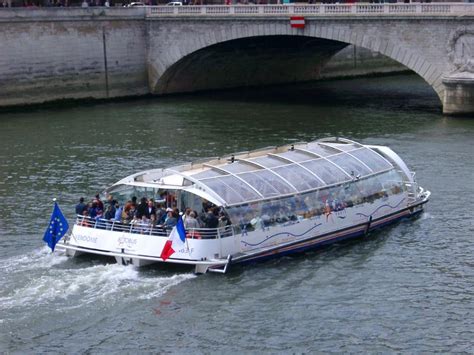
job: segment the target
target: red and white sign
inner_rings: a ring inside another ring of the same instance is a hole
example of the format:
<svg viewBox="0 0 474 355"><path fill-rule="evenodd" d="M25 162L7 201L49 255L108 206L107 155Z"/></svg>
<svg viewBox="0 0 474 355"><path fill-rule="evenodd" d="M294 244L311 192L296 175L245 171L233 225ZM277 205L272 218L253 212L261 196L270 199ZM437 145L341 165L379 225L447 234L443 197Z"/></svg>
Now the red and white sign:
<svg viewBox="0 0 474 355"><path fill-rule="evenodd" d="M304 28L305 26L305 18L301 16L292 16L294 17L290 17L290 26L293 28Z"/></svg>

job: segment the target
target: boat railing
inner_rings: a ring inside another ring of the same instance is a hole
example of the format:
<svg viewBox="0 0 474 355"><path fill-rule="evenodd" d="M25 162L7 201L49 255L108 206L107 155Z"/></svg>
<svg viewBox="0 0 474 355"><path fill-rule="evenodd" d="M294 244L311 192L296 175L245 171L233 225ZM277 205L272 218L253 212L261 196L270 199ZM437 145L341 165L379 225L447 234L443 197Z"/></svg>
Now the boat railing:
<svg viewBox="0 0 474 355"><path fill-rule="evenodd" d="M404 184L406 188L408 195L408 203L410 204L416 201L417 199L417 194L418 186L416 182L406 181L405 180Z"/></svg>
<svg viewBox="0 0 474 355"><path fill-rule="evenodd" d="M171 228L166 228L163 226L140 222L136 223L124 223L120 221L103 219L104 218L92 218L88 216L83 216L77 215L75 224L81 226L95 229L99 229L118 232L132 233L163 237L168 237L171 231ZM192 239L218 239L233 236L233 229L230 225L225 227L215 228L194 228L186 230L186 237Z"/></svg>

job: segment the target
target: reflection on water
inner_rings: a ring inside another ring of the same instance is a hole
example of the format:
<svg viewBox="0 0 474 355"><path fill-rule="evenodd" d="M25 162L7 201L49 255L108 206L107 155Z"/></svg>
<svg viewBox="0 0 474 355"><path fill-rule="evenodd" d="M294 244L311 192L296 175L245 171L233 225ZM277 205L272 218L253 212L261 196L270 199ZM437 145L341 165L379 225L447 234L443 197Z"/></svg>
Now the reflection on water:
<svg viewBox="0 0 474 355"><path fill-rule="evenodd" d="M0 216L0 307L0 351L27 352L109 352L117 350L155 352L234 352L238 351L297 352L331 351L342 352L471 352L474 324L466 315L473 311L473 222L469 198L474 195L474 120L442 117L439 99L429 86L415 76L394 76L383 78L359 79L244 91L158 98L57 108L39 108L0 114L0 197L4 207ZM379 231L366 240L332 247L319 251L275 260L256 266L235 268L230 274L196 277L184 270L165 270L155 267L140 270L90 259L69 259L50 255L40 240L52 209L51 199L57 196L64 212L71 218L76 200L81 196L89 197L124 176L144 169L174 165L197 159L328 136L341 136L367 143L388 145L401 155L417 175L418 182L433 193L427 212L420 218Z"/></svg>

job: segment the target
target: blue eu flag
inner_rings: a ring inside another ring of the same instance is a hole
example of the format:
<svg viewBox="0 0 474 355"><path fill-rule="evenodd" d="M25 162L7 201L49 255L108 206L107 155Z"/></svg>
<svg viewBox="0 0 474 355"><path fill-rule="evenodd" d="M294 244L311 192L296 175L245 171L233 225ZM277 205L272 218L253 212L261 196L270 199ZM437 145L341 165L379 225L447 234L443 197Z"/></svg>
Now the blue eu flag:
<svg viewBox="0 0 474 355"><path fill-rule="evenodd" d="M49 225L44 235L43 239L54 252L55 246L60 239L65 235L69 227L68 223L66 219L62 213L57 203L55 202L53 211Z"/></svg>

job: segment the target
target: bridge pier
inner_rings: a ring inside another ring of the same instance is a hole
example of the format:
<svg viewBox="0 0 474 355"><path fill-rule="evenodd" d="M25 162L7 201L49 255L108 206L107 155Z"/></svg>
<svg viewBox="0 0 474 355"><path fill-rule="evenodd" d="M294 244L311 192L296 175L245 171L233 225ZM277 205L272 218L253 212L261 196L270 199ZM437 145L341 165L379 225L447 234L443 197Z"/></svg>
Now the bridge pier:
<svg viewBox="0 0 474 355"><path fill-rule="evenodd" d="M450 115L465 115L474 113L474 73L463 72L452 75L443 78L443 83L445 87L445 93L443 103L443 113Z"/></svg>

